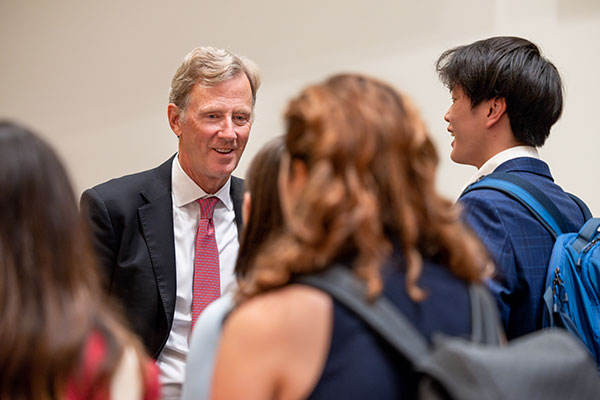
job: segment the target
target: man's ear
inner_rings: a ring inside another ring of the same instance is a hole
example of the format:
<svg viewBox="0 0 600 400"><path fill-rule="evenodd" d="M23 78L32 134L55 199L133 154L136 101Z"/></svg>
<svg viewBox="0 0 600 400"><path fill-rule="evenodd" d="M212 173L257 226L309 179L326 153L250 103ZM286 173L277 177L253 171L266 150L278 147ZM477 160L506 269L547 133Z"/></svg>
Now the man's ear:
<svg viewBox="0 0 600 400"><path fill-rule="evenodd" d="M167 111L169 124L171 128L177 137L179 137L181 133L180 125L182 114L182 110L176 105L171 102L168 106Z"/></svg>
<svg viewBox="0 0 600 400"><path fill-rule="evenodd" d="M486 128L490 128L498 122L506 112L506 101L504 97L495 97L495 98L488 100L487 108L486 123Z"/></svg>

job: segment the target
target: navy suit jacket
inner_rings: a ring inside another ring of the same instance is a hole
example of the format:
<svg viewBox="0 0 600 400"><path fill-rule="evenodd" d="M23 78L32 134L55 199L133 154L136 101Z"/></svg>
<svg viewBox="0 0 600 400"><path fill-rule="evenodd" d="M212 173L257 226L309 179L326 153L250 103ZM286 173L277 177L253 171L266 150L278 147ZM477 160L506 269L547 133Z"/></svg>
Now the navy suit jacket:
<svg viewBox="0 0 600 400"><path fill-rule="evenodd" d="M176 295L176 276L171 185L171 171L173 156L157 168L111 180L87 190L81 195L81 211L89 222L94 246L108 291L119 300L133 331L139 335L149 353L157 358L168 338L173 321ZM241 228L241 211L244 189L243 180L232 176L230 193L232 197L239 233Z"/></svg>
<svg viewBox="0 0 600 400"><path fill-rule="evenodd" d="M487 248L496 265L496 277L489 282L489 287L497 302L508 339L522 335L540 328L542 315L542 300L548 263L554 241L547 230L541 225L529 211L515 200L496 190L481 189L470 192L459 199L463 208L462 215L467 224L471 226ZM577 232L584 222L584 217L579 207L554 181L547 164L539 159L522 157L506 161L494 171L514 174L526 179L544 192L554 203L563 215L568 226L569 232Z"/></svg>

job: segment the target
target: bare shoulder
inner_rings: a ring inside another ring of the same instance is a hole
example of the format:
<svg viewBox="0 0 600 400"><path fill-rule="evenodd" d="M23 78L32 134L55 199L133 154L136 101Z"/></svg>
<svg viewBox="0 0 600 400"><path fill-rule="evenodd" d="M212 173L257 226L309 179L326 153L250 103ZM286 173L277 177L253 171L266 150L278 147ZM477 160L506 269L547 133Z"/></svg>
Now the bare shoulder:
<svg viewBox="0 0 600 400"><path fill-rule="evenodd" d="M330 316L332 303L328 295L319 290L303 285L289 285L282 288L256 296L239 306L229 317L226 325L235 330L252 331L259 337L266 337L283 335L284 338L298 329L303 330L308 322L312 321L320 316L324 319Z"/></svg>
<svg viewBox="0 0 600 400"><path fill-rule="evenodd" d="M225 392L235 382L245 388L244 397L249 398L271 397L276 393L278 398L302 398L308 395L318 380L327 357L332 328L332 300L328 295L316 289L302 285L288 285L288 286L259 295L243 303L230 315L225 324L216 369L215 390L225 398L237 395L242 393ZM223 372L222 385L219 385L219 371Z"/></svg>

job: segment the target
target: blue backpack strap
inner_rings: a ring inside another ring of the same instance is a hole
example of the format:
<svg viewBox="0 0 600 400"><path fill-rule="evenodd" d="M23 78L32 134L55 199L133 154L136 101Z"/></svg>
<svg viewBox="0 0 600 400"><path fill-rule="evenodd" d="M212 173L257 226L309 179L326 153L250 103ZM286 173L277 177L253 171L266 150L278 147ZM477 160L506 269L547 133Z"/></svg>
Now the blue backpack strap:
<svg viewBox="0 0 600 400"><path fill-rule="evenodd" d="M579 254L587 244L591 242L598 232L600 232L600 218L592 218L585 223L578 233L576 240L572 244L573 247Z"/></svg>
<svg viewBox="0 0 600 400"><path fill-rule="evenodd" d="M545 227L555 240L561 234L568 231L563 215L549 198L539 189L534 185L522 178L513 174L499 172L495 172L474 183L466 188L461 197L474 190L483 189L490 189L502 192L517 201L530 211L535 218Z"/></svg>

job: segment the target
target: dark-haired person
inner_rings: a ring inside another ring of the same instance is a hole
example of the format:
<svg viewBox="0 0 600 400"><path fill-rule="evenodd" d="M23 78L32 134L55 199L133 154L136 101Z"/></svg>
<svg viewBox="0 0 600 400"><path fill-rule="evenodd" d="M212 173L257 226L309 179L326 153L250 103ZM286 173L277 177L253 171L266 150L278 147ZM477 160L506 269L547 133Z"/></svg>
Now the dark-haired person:
<svg viewBox="0 0 600 400"><path fill-rule="evenodd" d="M495 171L518 175L535 185L551 199L566 219L570 231L577 231L584 221L584 217L578 206L554 181L548 165L540 159L537 148L542 146L549 135L551 128L561 115L563 104L563 90L560 76L555 66L541 55L539 48L528 40L516 37L494 37L448 50L442 54L436 64L440 79L450 89L453 102L444 118L448 123L448 130L453 138L451 156L453 162L475 166L478 170L467 185ZM464 218L485 244L497 267L497 276L488 284L497 301L508 339L539 329L541 325L543 293L547 266L554 241L549 233L526 209L503 193L493 190L476 190L461 197Z"/></svg>
<svg viewBox="0 0 600 400"><path fill-rule="evenodd" d="M161 372L164 399L180 399L189 337L194 323L206 305L221 295L235 280L233 271L238 251L244 181L231 175L238 164L248 140L253 120L255 100L260 81L258 69L252 61L224 50L200 46L187 55L172 79L167 114L171 129L178 138L178 153L154 169L111 180L85 191L81 199L82 210L92 225L95 247L100 260L108 290L121 302L133 329L141 338L149 353L156 359Z"/></svg>
<svg viewBox="0 0 600 400"><path fill-rule="evenodd" d="M158 370L134 335L126 330L107 305L105 294L100 285L88 233L77 211L76 199L65 169L53 150L35 134L26 128L7 121L0 121L0 368L0 399L65 399L69 400L92 399L159 399Z"/></svg>
<svg viewBox="0 0 600 400"><path fill-rule="evenodd" d="M283 137L278 137L266 143L256 154L249 165L245 181L246 191L244 195L243 212L244 227L240 244L240 248L235 270L237 279L242 280L248 276L256 258L265 244L281 233L284 225L278 193L278 174L282 155L284 151ZM187 360L186 376L183 387L182 400L201 400L210 398L212 373L214 368L214 358L220 338L223 322L234 306L233 293L229 292L210 304L198 319L190 341L190 349Z"/></svg>
<svg viewBox="0 0 600 400"><path fill-rule="evenodd" d="M343 262L366 284L370 295L384 293L427 338L438 332L455 335L469 335L471 328L468 282L482 280L487 259L483 248L474 235L462 224L451 202L440 197L435 190L435 173L438 160L434 146L418 113L409 99L384 82L360 75L335 75L321 83L307 87L289 103L286 114L285 151L279 173L280 201L285 223L285 231L270 240L252 263L249 274L239 282L237 297L239 305L226 320L214 370L212 394L215 399L384 399L414 398L416 394L414 371L407 361L399 356L357 317L323 291L292 282L295 275L325 270L337 262Z"/></svg>

